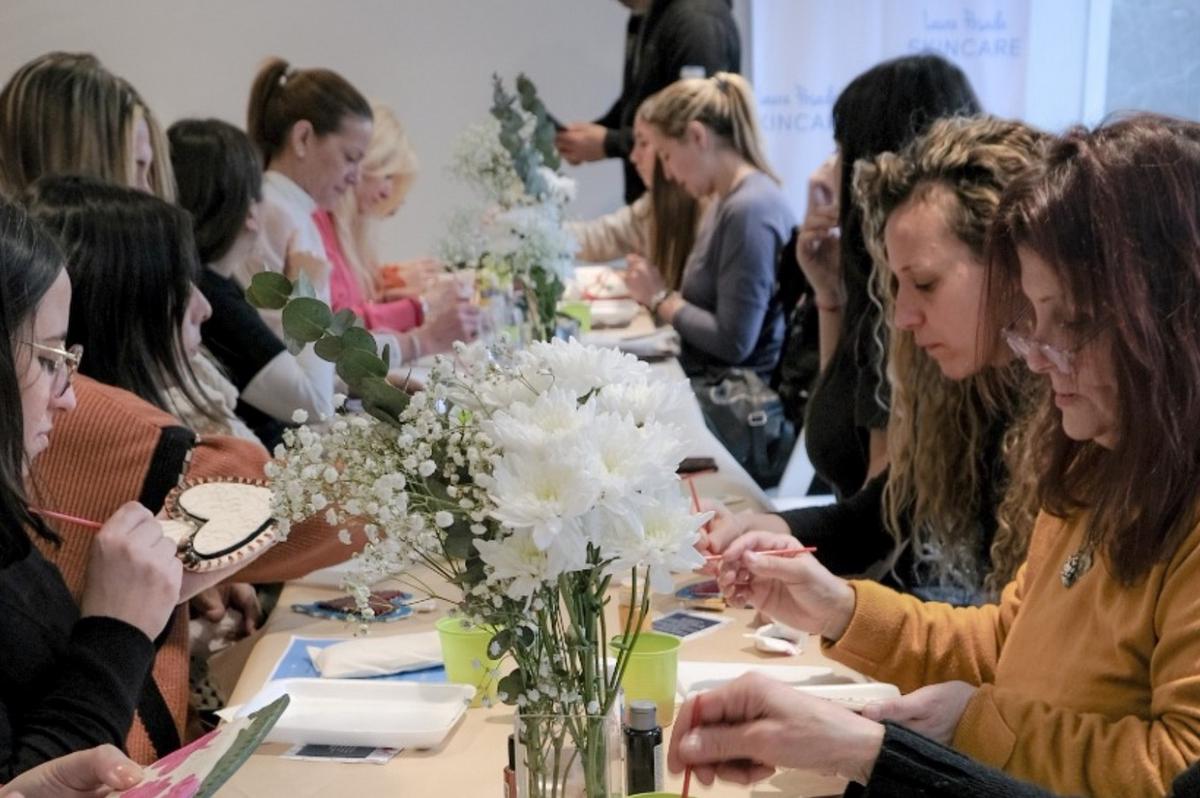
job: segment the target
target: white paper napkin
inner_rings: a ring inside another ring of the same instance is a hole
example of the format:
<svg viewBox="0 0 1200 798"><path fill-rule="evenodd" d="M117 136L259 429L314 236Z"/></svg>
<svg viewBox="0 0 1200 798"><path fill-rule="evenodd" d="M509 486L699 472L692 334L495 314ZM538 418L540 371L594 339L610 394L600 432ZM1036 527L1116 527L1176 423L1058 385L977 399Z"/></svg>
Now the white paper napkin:
<svg viewBox="0 0 1200 798"><path fill-rule="evenodd" d="M357 638L323 648L308 647L308 653L315 668L322 678L357 678L384 675L424 669L442 664L443 660L439 638L436 630L420 633Z"/></svg>

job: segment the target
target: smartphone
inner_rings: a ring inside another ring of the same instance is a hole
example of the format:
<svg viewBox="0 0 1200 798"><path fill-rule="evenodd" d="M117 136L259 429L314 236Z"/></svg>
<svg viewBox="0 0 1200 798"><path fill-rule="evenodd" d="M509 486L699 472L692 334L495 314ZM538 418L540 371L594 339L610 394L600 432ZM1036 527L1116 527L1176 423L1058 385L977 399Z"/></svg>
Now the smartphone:
<svg viewBox="0 0 1200 798"><path fill-rule="evenodd" d="M712 471L717 471L718 467L714 459L710 457L687 457L682 460L677 468L677 474L693 474Z"/></svg>

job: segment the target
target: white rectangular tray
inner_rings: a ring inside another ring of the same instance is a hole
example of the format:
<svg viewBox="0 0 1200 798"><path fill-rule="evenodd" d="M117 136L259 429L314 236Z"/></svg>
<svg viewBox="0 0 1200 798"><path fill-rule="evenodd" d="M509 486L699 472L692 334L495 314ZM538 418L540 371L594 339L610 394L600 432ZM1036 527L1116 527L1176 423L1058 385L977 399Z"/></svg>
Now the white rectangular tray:
<svg viewBox="0 0 1200 798"><path fill-rule="evenodd" d="M811 666L757 665L745 663L691 661L682 661L678 663L677 678L680 693L685 697L720 686L739 677L745 673L756 672L768 677L793 685L803 684L811 680L831 676L832 668L821 666Z"/></svg>
<svg viewBox="0 0 1200 798"><path fill-rule="evenodd" d="M420 683L374 680L297 678L270 682L238 711L238 717L244 716L285 693L291 696L290 704L267 738L267 742L404 748L432 748L438 746L461 718L474 694L474 688L466 685Z"/></svg>
<svg viewBox="0 0 1200 798"><path fill-rule="evenodd" d="M816 666L757 666L738 663L700 662L680 662L678 666L678 679L679 693L686 698L703 691L715 688L748 672L757 672L788 684L796 689L814 696L832 701L855 711L859 711L869 703L900 697L900 692L896 686L880 682L821 684L811 681L832 675L831 668Z"/></svg>

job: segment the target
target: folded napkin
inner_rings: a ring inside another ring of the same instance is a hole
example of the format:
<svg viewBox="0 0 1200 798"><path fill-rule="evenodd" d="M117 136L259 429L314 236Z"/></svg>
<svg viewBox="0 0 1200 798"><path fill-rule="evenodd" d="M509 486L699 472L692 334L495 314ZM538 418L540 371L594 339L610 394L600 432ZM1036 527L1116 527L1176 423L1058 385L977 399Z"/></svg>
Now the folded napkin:
<svg viewBox="0 0 1200 798"><path fill-rule="evenodd" d="M679 335L674 328L667 326L660 328L653 333L642 336L627 338L618 342L617 347L627 353L640 357L674 357L680 355L681 347Z"/></svg>
<svg viewBox="0 0 1200 798"><path fill-rule="evenodd" d="M443 660L439 638L436 630L422 633L357 638L323 648L308 647L307 651L314 667L322 678L356 678L377 676L425 669L441 665Z"/></svg>

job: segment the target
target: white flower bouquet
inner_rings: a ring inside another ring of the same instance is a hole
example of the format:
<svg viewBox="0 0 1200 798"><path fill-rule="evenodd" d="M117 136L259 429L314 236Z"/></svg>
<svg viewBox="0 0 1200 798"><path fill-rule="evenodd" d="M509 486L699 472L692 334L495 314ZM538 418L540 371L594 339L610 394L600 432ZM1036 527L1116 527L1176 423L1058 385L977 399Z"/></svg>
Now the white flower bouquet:
<svg viewBox="0 0 1200 798"><path fill-rule="evenodd" d="M535 337L545 341L554 334L556 305L571 270L577 244L564 227L564 209L575 197L575 182L561 173L562 164L554 145L554 129L531 81L522 74L516 80L517 95L507 93L499 77L493 75L493 103L488 121L468 128L455 144L450 173L473 188L483 205L458 211L452 218L439 252L446 262L481 271L487 283L520 296Z"/></svg>
<svg viewBox="0 0 1200 798"><path fill-rule="evenodd" d="M367 414L340 413L320 430L304 426L287 433L267 471L274 487L274 508L284 533L290 523L322 513L331 525L362 525L368 540L348 584L365 615L370 586L385 577L406 578L423 590L413 566L426 566L462 591L451 599L468 621L496 630L488 651L494 658L511 657L517 668L500 680L498 696L525 715L558 716L586 767L600 767L595 751L601 733L592 720L613 710L630 648L649 609L650 592L672 590L671 573L691 571L705 562L693 547L706 515L695 514L675 471L684 452L680 429L671 423L686 402L688 383L654 376L646 364L618 351L559 340L534 343L524 350L458 345L455 357L439 357L425 389L410 398L385 382L386 369L368 334L309 297L292 297L286 278L259 274L248 295L259 304L282 308L286 333L337 363L338 372L363 399ZM612 579L629 578L635 609L613 636L623 641L610 660L604 608Z"/></svg>

